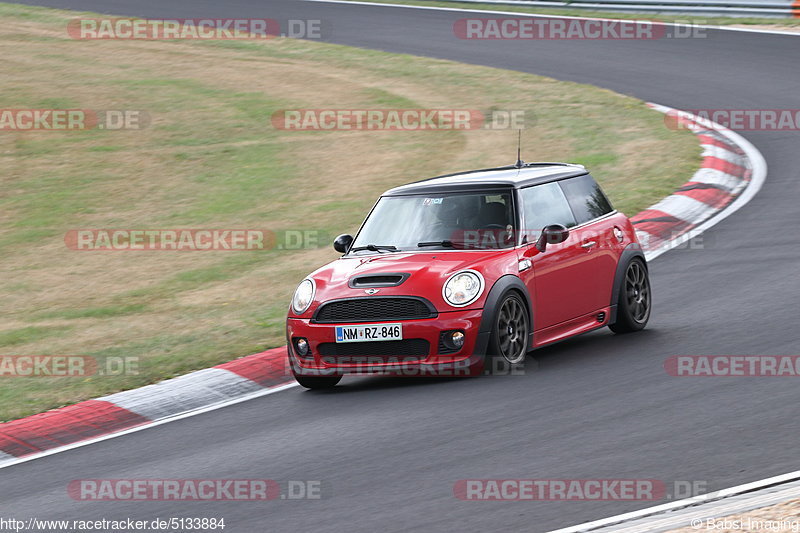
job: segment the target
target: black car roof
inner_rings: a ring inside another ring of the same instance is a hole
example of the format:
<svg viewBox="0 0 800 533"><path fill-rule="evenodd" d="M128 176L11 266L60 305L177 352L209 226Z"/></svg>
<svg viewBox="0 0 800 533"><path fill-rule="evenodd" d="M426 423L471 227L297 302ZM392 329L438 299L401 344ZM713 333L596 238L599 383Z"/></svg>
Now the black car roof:
<svg viewBox="0 0 800 533"><path fill-rule="evenodd" d="M463 191L483 189L509 189L520 188L585 174L589 172L582 165L563 163L526 163L520 167L513 165L501 167L469 171L439 176L411 183L393 188L385 192L382 196L398 196L425 193Z"/></svg>

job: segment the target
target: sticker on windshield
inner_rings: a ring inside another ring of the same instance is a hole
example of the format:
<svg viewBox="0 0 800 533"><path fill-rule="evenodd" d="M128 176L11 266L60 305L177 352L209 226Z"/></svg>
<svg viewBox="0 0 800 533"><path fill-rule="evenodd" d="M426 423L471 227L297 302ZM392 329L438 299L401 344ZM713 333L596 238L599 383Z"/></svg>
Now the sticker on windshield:
<svg viewBox="0 0 800 533"><path fill-rule="evenodd" d="M443 198L425 198L423 201L423 205L427 206L428 205L433 205L442 204L443 200Z"/></svg>

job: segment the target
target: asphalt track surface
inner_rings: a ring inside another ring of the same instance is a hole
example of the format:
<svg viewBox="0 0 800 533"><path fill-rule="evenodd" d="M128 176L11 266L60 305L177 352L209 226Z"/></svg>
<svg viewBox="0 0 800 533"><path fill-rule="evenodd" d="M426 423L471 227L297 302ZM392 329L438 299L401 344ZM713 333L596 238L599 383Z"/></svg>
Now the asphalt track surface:
<svg viewBox="0 0 800 533"><path fill-rule="evenodd" d="M705 481L710 491L798 469L800 381L793 378L679 378L667 376L661 364L671 355L752 354L799 355L800 227L800 135L796 132L743 133L765 156L770 169L765 186L750 204L705 234L705 249L669 251L651 265L655 306L649 328L640 334L616 337L605 329L534 353L525 375L445 381L350 377L332 393L306 392L298 388L0 470L0 517L70 519L191 516L226 517L226 531L478 531L511 530L544 531L652 505L648 502L464 502L453 497L453 482L469 478L545 478L558 479L645 478ZM183 18L216 16L321 19L330 42L501 67L588 83L677 108L800 108L800 71L796 68L800 37L709 30L705 39L634 41L462 41L452 35L452 22L465 15L451 12L305 2L180 0L42 1L33 4L125 15ZM101 478L258 478L325 481L328 497L318 501L275 501L263 503L75 502L67 496L66 485L72 479Z"/></svg>

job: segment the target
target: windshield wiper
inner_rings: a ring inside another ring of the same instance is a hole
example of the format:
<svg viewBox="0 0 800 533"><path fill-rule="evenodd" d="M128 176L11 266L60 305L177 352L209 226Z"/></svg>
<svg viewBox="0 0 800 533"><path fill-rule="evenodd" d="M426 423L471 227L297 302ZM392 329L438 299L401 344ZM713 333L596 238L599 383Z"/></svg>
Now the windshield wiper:
<svg viewBox="0 0 800 533"><path fill-rule="evenodd" d="M365 250L380 252L386 251L390 251L390 252L399 250L395 246L391 245L384 245L366 244L368 245L351 248L348 252L355 252Z"/></svg>
<svg viewBox="0 0 800 533"><path fill-rule="evenodd" d="M435 246L450 247L450 248L454 247L454 243L449 240L444 240L440 241L431 241L421 242L416 245L419 247L426 247Z"/></svg>

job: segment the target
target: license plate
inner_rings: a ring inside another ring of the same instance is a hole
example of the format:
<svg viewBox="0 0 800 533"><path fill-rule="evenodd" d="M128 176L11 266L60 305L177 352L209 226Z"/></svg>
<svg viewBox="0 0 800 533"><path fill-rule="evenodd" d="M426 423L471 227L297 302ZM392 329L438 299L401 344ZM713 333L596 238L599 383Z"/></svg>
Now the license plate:
<svg viewBox="0 0 800 533"><path fill-rule="evenodd" d="M335 327L336 343L358 342L375 341L402 340L402 325L398 323L392 324L366 325L347 325Z"/></svg>

